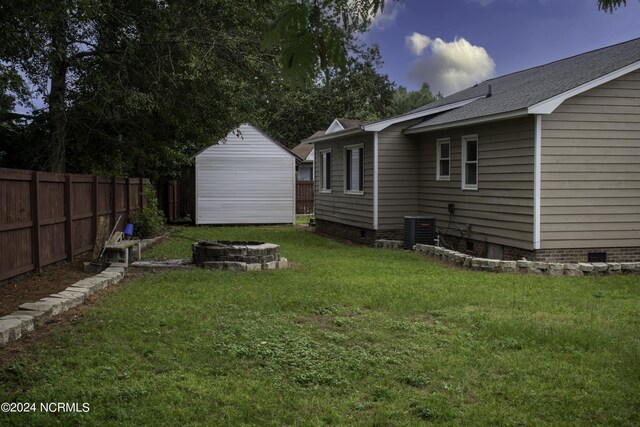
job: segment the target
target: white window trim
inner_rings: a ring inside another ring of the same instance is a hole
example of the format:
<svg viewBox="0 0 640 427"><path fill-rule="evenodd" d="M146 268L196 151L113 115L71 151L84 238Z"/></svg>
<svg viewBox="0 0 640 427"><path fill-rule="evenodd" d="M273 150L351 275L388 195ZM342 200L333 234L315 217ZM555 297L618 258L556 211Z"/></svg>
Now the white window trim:
<svg viewBox="0 0 640 427"><path fill-rule="evenodd" d="M324 179L326 171L325 160L325 154L327 153L331 154L332 150L330 149L323 150L318 151L320 159L321 165L320 169L319 192L329 194L332 192L332 188L323 188L326 180ZM331 175L331 169L327 172ZM334 160L332 158L331 162L332 164ZM333 182L330 183L333 184Z"/></svg>
<svg viewBox="0 0 640 427"><path fill-rule="evenodd" d="M450 138L441 138L436 140L437 145L436 166L436 181L450 181L451 167L451 143ZM449 175L441 175L440 167L440 163L442 159L441 156L441 146L444 144L449 144L449 158L448 156L449 164Z"/></svg>
<svg viewBox="0 0 640 427"><path fill-rule="evenodd" d="M477 191L479 182L479 142L478 135L476 134L474 135L468 135L462 136L462 153L461 160L462 158L461 167L461 186L462 190ZM466 174L467 152L466 145L467 141L476 141L477 152L476 155L476 185L466 185Z"/></svg>
<svg viewBox="0 0 640 427"><path fill-rule="evenodd" d="M355 195L364 195L365 186L364 177L364 154L365 156L364 147L364 143L359 143L361 144L357 144L349 145L344 147L344 157L343 155L344 161L343 165L344 185L344 194ZM358 149L363 148L363 161L362 159L363 166L362 175L363 179L362 185L363 191L357 190L347 190L347 175L346 177L347 169L347 163L349 160L347 154L349 150Z"/></svg>

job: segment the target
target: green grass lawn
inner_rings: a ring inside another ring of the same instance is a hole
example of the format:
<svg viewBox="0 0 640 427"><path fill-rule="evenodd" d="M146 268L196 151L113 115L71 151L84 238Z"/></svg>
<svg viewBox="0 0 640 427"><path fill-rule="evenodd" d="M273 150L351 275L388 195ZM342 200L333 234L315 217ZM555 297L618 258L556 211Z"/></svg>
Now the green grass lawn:
<svg viewBox="0 0 640 427"><path fill-rule="evenodd" d="M314 216L314 215L310 214L312 215L296 215L296 224L299 225L309 225L310 221Z"/></svg>
<svg viewBox="0 0 640 427"><path fill-rule="evenodd" d="M91 411L84 414L0 414L0 425L20 424L231 425L414 425L421 422L462 425L640 425L640 281L638 276L572 278L490 274L456 270L408 252L349 246L291 227L229 228L177 228L173 237L146 253L146 257L190 257L190 238L262 240L280 244L283 255L296 265L294 269L258 272L176 271L129 281L91 308L78 323L55 329L47 341L37 345L0 374L0 401L35 402L89 402Z"/></svg>

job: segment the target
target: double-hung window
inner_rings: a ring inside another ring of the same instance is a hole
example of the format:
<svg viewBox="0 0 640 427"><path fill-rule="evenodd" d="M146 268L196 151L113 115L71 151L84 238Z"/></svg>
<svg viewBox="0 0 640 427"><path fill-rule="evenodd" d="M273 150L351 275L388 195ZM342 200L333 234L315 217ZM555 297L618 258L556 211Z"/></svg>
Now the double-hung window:
<svg viewBox="0 0 640 427"><path fill-rule="evenodd" d="M362 194L363 192L364 178L364 149L362 144L358 145L350 146L345 147L345 192L351 193Z"/></svg>
<svg viewBox="0 0 640 427"><path fill-rule="evenodd" d="M477 135L462 136L462 190L478 190L478 139Z"/></svg>
<svg viewBox="0 0 640 427"><path fill-rule="evenodd" d="M332 161L331 150L322 150L318 153L320 153L321 164L320 171L320 181L321 185L320 192L331 192L331 165Z"/></svg>
<svg viewBox="0 0 640 427"><path fill-rule="evenodd" d="M451 157L450 148L450 139L448 138L437 139L437 166L436 164L437 173L436 178L437 180L448 181L450 180L450 155Z"/></svg>

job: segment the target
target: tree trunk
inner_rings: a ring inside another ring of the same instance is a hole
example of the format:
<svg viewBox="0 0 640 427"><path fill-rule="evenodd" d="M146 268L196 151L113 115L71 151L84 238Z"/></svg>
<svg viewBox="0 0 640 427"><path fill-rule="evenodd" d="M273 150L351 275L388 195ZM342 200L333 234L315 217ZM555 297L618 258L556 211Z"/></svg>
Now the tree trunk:
<svg viewBox="0 0 640 427"><path fill-rule="evenodd" d="M66 164L65 147L65 142L67 126L67 119L65 107L66 87L66 81L68 69L67 54L66 27L66 21L63 24L52 28L51 34L52 56L50 61L51 73L51 84L50 93L48 98L49 116L50 144L50 172L64 173Z"/></svg>

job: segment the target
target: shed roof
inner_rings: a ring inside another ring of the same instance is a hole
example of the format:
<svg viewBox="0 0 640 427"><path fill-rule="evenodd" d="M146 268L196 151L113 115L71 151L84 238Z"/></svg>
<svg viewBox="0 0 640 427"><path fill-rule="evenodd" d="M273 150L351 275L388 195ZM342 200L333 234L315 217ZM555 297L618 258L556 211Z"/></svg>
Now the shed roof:
<svg viewBox="0 0 640 427"><path fill-rule="evenodd" d="M194 159L209 148L215 145L225 142L230 134L234 132L239 132L242 126L248 126L254 129L259 133L266 139L282 149L290 155L294 157L298 161L303 160L291 150L265 133L263 130L256 126L250 123L246 122L241 124L236 127L232 128L226 136L214 144L205 147L200 150L190 158Z"/></svg>

